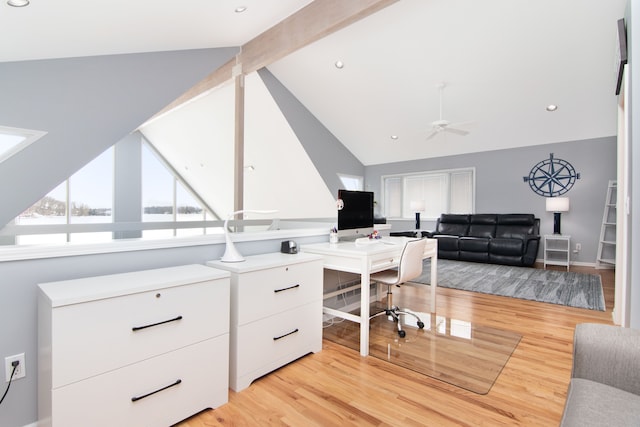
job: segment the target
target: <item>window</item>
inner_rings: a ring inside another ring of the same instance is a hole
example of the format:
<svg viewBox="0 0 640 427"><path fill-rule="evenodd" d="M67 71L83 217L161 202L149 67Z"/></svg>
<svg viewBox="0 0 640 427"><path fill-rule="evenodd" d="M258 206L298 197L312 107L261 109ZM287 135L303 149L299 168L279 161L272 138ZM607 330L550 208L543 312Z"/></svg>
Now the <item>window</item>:
<svg viewBox="0 0 640 427"><path fill-rule="evenodd" d="M9 236L15 236L15 243L8 238L4 244L31 245L72 242L77 243L88 243L111 242L114 237L113 226L114 174L114 148L111 147L82 168L15 219L13 225L24 226ZM190 226L184 222L203 221L218 221L203 207L204 203L174 176L170 168L166 167L147 144L143 144L141 165L142 187L142 200L140 206L142 213L143 223L164 222L168 224L132 224L132 231L142 230L142 237L154 239L171 237L222 233L222 227L205 227L205 224L194 224ZM31 225L50 226L34 229Z"/></svg>
<svg viewBox="0 0 640 427"><path fill-rule="evenodd" d="M348 175L342 174L337 174L343 186L342 188L346 190L350 190L361 191L363 190L363 177L361 176Z"/></svg>
<svg viewBox="0 0 640 427"><path fill-rule="evenodd" d="M58 186L39 201L16 218L15 225L43 225L112 223L113 177L113 148L110 148ZM112 240L112 232L88 232L84 233L60 233L29 235L18 235L16 243L20 245L72 242L103 242Z"/></svg>
<svg viewBox="0 0 640 427"><path fill-rule="evenodd" d="M148 144L144 142L142 152L142 196L143 222L203 221L212 219L202 207L200 202L194 196L164 165ZM180 229L170 228L171 229L143 230L143 238L164 238L174 236L201 235L208 233L218 233L222 231L214 228L205 229L201 228L184 228Z"/></svg>
<svg viewBox="0 0 640 427"><path fill-rule="evenodd" d="M46 132L0 126L0 162L1 162L46 134Z"/></svg>
<svg viewBox="0 0 640 427"><path fill-rule="evenodd" d="M472 213L474 209L475 171L470 167L469 169L462 169L384 176L382 178L382 185L384 200L384 213L387 218L413 218L417 210L421 212L425 219L436 219L443 213Z"/></svg>

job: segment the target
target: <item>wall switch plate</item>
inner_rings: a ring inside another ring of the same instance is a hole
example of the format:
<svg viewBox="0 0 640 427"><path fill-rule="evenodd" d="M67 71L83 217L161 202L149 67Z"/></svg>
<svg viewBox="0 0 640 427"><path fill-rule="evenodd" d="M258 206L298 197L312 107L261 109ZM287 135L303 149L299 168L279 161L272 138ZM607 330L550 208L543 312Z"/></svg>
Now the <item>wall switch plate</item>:
<svg viewBox="0 0 640 427"><path fill-rule="evenodd" d="M13 380L25 377L26 375L25 353L21 353L16 355L5 357L5 368L6 382L10 382L13 369L12 362L17 360L19 363L15 370L15 372L13 376Z"/></svg>

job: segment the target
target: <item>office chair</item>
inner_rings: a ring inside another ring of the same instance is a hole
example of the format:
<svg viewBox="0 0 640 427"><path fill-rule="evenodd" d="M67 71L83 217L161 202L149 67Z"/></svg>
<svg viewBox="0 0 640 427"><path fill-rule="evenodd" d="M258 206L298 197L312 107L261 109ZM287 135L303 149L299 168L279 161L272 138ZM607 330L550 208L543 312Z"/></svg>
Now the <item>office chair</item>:
<svg viewBox="0 0 640 427"><path fill-rule="evenodd" d="M395 269L386 270L376 273L370 275L371 281L387 285L387 306L385 310L370 316L370 319L382 315L391 316L397 324L398 334L401 338L405 337L406 333L402 328L399 318L400 315L411 315L417 319L417 324L420 329L424 328L424 324L416 314L392 305L392 297L391 286L397 286L416 278L422 274L423 266L423 256L426 244L426 239L422 239L412 240L407 242L402 252L397 270Z"/></svg>

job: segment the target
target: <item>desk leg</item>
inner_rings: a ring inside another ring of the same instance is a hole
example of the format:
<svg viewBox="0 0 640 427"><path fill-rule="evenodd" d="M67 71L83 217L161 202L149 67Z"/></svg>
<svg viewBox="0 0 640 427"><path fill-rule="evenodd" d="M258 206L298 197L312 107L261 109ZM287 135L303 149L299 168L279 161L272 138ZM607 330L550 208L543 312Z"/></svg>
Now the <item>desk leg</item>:
<svg viewBox="0 0 640 427"><path fill-rule="evenodd" d="M431 284L431 313L436 313L436 299L437 277L437 255L433 255L431 258L430 268L431 268L430 282Z"/></svg>
<svg viewBox="0 0 640 427"><path fill-rule="evenodd" d="M369 352L369 317L370 309L369 311L370 288L370 273L369 264L367 260L363 258L361 272L361 296L360 319L360 352L361 356L367 356Z"/></svg>

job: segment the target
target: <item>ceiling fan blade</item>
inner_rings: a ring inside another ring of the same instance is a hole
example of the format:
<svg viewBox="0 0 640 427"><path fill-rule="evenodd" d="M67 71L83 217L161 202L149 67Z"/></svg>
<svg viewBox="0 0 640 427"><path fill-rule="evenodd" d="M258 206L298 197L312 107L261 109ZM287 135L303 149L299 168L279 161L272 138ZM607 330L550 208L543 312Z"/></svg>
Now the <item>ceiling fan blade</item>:
<svg viewBox="0 0 640 427"><path fill-rule="evenodd" d="M435 137L441 131L437 130L433 130L425 139L425 140L429 140Z"/></svg>
<svg viewBox="0 0 640 427"><path fill-rule="evenodd" d="M454 127L447 127L443 129L445 130L444 131L452 133L459 135L464 136L468 135L470 132L465 130L453 128Z"/></svg>

